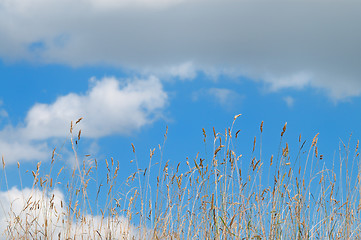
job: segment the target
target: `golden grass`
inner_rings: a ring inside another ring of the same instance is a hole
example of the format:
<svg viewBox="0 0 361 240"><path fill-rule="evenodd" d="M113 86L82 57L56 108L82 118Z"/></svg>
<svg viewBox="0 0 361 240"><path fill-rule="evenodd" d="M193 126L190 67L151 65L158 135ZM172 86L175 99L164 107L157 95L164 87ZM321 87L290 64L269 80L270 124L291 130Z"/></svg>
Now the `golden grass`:
<svg viewBox="0 0 361 240"><path fill-rule="evenodd" d="M118 184L124 179L119 175L119 161L111 160L105 162L107 174L106 183L100 185L96 180L98 162L94 159L91 163L79 161L76 150L80 140L81 131L76 134L76 141L71 136L71 143L76 161L76 166L71 172L71 177L64 185L59 180L66 170L62 167L54 174L53 170L57 162L54 149L49 170L44 176L40 176L41 162L32 173L34 180L32 189L28 189L29 194L23 197L21 208L17 210L11 205L8 214L8 225L4 234L7 239L361 239L360 219L361 199L361 192L358 143L353 153L344 143L340 150L339 166L328 169L320 163L326 159L318 151L318 134L313 138L308 150L305 152L306 142L299 137L299 147L294 154L288 144L283 142L287 122L282 129L278 154L267 159L262 158L262 147L263 121L261 122L259 137L254 137L251 156L246 158L241 153L237 153L235 146L239 135L239 130L233 136L233 127L236 120L240 115L236 115L230 128L225 129L224 133L217 133L213 127L213 148L211 157L197 155L194 159L173 165L168 161L164 162L162 157L164 146L159 146L159 158L154 149L150 150L149 166L144 169L139 169L135 146L131 145L135 157L134 161L137 171L126 179L124 184ZM106 188L107 196L101 205L98 201L100 187ZM66 186L68 193L65 198L59 190L61 186ZM89 197L89 186L99 191ZM207 137L206 129L202 129L205 145ZM6 174L5 162L3 159L3 173ZM167 128L164 140L167 138ZM256 153L257 145L260 151ZM73 123L70 131L73 132Z"/></svg>

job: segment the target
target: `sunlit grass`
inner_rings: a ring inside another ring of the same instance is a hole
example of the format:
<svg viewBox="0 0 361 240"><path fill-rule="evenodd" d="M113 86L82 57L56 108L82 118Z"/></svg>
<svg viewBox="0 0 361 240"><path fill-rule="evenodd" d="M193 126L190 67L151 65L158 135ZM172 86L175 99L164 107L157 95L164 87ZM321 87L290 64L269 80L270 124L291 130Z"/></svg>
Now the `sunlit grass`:
<svg viewBox="0 0 361 240"><path fill-rule="evenodd" d="M41 162L31 173L33 177L33 187L16 194L23 197L2 210L7 212L8 225L4 234L7 239L361 239L360 223L361 195L358 143L355 149L343 145L338 158L333 169L327 169L325 164L320 164L324 159L318 151L318 134L308 144L299 138L297 153L291 153L288 144L283 138L287 127L286 123L281 131L279 150L267 160L262 156L262 140L263 128L263 121L260 126L260 131L254 139L251 157L246 157L234 147L240 132L232 130L238 114L231 126L220 133L213 128L212 135L213 142L209 144L206 130L202 128L205 145L213 147L212 154L198 155L193 159L187 159L181 163L173 163L163 159L164 144L150 151L150 158L148 167L144 169L139 168L135 145L131 146L135 157L133 163L137 171L127 178L118 175L120 162L113 159L105 162L107 181L100 184L96 179L99 169L97 160L80 161L77 152L81 132L75 133L71 139L71 144L76 161L75 168L70 171L58 166L55 149L46 175L41 175ZM107 195L99 200L100 187ZM6 180L6 166L3 158L3 172ZM64 181L60 181L61 176L67 176ZM67 193L62 193L61 189L65 189ZM164 139L166 143L167 131Z"/></svg>

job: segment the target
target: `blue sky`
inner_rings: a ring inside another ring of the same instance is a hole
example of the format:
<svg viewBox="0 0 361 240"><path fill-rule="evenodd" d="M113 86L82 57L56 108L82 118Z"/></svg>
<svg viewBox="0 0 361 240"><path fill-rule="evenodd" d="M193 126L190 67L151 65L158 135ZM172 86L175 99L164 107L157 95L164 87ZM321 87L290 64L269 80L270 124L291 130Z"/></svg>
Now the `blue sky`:
<svg viewBox="0 0 361 240"><path fill-rule="evenodd" d="M82 157L88 153L100 161L113 157L122 164L120 174L125 178L136 169L130 162L134 157L130 143L136 146L139 165L147 168L150 149L162 144L166 125L169 129L163 157L175 165L204 151L202 128L212 137L212 126L219 132L230 126L235 115L241 113L233 129L242 131L235 147L246 157L251 155L254 136L259 137L259 124L264 121L263 143L262 148L265 158L277 153L282 127L287 122L286 138L296 155L299 134L310 143L314 135L319 133L319 150L324 156L325 164L331 167L341 140L347 143L352 132L352 147L361 135L361 60L360 3L355 1L281 1L191 0L141 0L123 1L88 0L84 1L0 0L0 153L6 162L9 187L21 188L16 167L18 161L24 169L33 169L38 161L49 163L54 146L63 165L71 167L74 160L67 144L61 147L69 138L70 121L83 117L77 129L83 130L79 152ZM208 151L214 147L210 137L207 142ZM31 181L25 181L23 187L31 187ZM3 176L1 191L6 191Z"/></svg>

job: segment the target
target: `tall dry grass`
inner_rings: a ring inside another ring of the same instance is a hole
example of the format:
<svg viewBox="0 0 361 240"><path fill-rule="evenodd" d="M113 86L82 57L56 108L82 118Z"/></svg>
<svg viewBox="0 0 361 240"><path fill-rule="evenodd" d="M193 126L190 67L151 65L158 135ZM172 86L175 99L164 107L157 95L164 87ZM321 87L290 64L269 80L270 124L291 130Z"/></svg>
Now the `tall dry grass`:
<svg viewBox="0 0 361 240"><path fill-rule="evenodd" d="M8 239L361 239L360 221L361 197L359 143L352 151L350 146L341 144L339 157L331 169L327 168L322 155L318 151L318 134L308 143L299 139L299 146L296 152L291 152L288 143L283 141L287 125L285 124L281 132L279 148L273 157L265 159L262 155L262 143L263 121L260 126L260 132L253 142L252 154L246 157L236 151L236 145L240 132L232 130L238 115L234 119L231 127L220 133L213 128L213 147L210 156L197 155L194 159L188 159L184 162L175 164L163 159L164 145L168 136L166 131L163 145L150 151L149 165L144 169L140 169L134 144L132 147L136 172L126 179L118 175L120 162L113 159L106 161L107 181L101 184L97 181L98 163L95 159L90 162L78 160L77 151L81 132L73 133L73 124L71 128L71 144L76 162L75 168L70 171L70 178L65 178L65 183L59 181L61 175L66 174L64 168L54 172L57 162L55 149L46 175L40 176L42 164L38 163L37 167L33 172L33 186L23 198L19 209L10 206L7 213L7 226L4 236ZM99 188L106 189L107 195L99 201ZM202 129L206 146L208 138L206 130ZM3 174L6 174L5 162L3 158ZM65 187L67 194L63 195L61 191Z"/></svg>

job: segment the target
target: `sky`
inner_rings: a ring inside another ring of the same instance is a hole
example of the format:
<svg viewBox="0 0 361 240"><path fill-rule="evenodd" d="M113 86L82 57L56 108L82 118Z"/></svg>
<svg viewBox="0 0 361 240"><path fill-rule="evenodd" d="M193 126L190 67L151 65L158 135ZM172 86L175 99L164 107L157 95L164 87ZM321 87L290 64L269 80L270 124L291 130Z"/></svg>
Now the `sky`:
<svg viewBox="0 0 361 240"><path fill-rule="evenodd" d="M88 154L102 162L112 157L121 163L120 175L125 178L137 168L129 162L134 158L131 143L135 145L139 167L148 167L150 149L163 145L165 132L168 125L167 139L162 151L164 160L168 160L175 165L213 149L213 139L209 138L204 147L202 127L210 137L214 128L221 133L232 124L234 115L242 114L235 123L234 130L240 130L240 139L235 142L235 148L247 158L252 155L253 138L260 136L259 124L263 121L262 150L264 158L277 154L282 128L287 121L286 140L290 142L290 148L297 152L299 134L309 143L317 133L324 163L330 167L338 154L340 143L350 143L353 148L361 135L361 32L359 28L361 3L357 1L291 0L113 0L30 0L0 0L0 154L5 160L7 171L7 188L3 174L0 187L3 207L10 201L5 196L26 191L33 185L25 170L36 168L37 162L50 163L53 148L61 164L70 168L75 164L69 141L70 122L83 118L74 129L75 137L81 128L81 138L78 151L81 160ZM19 178L17 162L24 169L22 184Z"/></svg>

